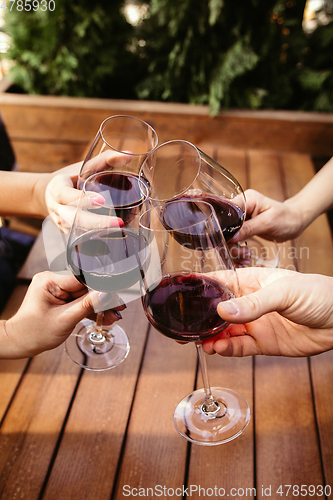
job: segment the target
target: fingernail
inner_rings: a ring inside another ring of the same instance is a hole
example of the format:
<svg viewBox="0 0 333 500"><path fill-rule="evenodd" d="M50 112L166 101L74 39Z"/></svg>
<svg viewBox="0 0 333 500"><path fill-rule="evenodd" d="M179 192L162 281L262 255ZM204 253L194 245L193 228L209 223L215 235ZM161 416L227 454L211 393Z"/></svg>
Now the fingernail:
<svg viewBox="0 0 333 500"><path fill-rule="evenodd" d="M105 301L104 300L109 294L105 292L100 292L98 295L98 300L101 302Z"/></svg>
<svg viewBox="0 0 333 500"><path fill-rule="evenodd" d="M119 301L120 305L124 307L125 310L127 307L126 303L119 297Z"/></svg>
<svg viewBox="0 0 333 500"><path fill-rule="evenodd" d="M239 309L238 308L233 300L229 300L224 302L223 301L222 307L231 315L236 315L239 313Z"/></svg>
<svg viewBox="0 0 333 500"><path fill-rule="evenodd" d="M122 319L122 317L121 313L117 310L113 310L112 312L120 319Z"/></svg>
<svg viewBox="0 0 333 500"><path fill-rule="evenodd" d="M110 227L114 228L115 227L122 227L120 228L124 227L124 223L122 219L118 218L113 220L112 220L110 224Z"/></svg>

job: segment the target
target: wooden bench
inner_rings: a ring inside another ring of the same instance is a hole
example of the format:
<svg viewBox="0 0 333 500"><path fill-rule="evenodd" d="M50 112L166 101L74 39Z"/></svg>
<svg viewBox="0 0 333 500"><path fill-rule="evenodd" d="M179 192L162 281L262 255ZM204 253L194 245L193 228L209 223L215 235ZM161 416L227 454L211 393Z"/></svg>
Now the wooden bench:
<svg viewBox="0 0 333 500"><path fill-rule="evenodd" d="M312 156L333 156L333 114L278 111L241 111L237 110L221 112L217 117L211 118L207 106L139 101L131 101L73 98L45 96L36 96L0 93L0 111L15 150L19 170L40 172L53 171L61 167L83 159L86 151L103 120L109 116L119 114L129 114L149 122L157 131L160 143L174 139L185 139L197 145L207 143L243 149L252 149L273 150L306 153Z"/></svg>

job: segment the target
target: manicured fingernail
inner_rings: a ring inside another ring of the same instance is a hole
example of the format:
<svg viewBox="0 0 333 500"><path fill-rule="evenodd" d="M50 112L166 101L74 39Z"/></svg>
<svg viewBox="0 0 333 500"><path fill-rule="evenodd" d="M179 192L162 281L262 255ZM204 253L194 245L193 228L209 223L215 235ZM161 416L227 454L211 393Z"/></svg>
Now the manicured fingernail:
<svg viewBox="0 0 333 500"><path fill-rule="evenodd" d="M117 310L113 310L112 312L120 319L122 319L122 317L121 313Z"/></svg>
<svg viewBox="0 0 333 500"><path fill-rule="evenodd" d="M119 301L120 305L124 307L125 310L127 307L126 303L119 297Z"/></svg>
<svg viewBox="0 0 333 500"><path fill-rule="evenodd" d="M111 220L110 227L124 227L124 223L122 219L120 218L116 218L118 219Z"/></svg>
<svg viewBox="0 0 333 500"><path fill-rule="evenodd" d="M231 315L236 315L239 313L239 309L238 308L233 300L224 301L222 305L225 310L226 311Z"/></svg>

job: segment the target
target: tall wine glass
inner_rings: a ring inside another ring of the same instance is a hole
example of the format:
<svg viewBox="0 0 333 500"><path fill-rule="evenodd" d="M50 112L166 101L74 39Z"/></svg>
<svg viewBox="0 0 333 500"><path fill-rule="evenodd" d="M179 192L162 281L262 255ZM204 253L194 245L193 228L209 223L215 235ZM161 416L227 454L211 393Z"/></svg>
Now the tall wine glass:
<svg viewBox="0 0 333 500"><path fill-rule="evenodd" d="M127 173L113 171L96 173L85 181L68 241L67 250L67 259L69 267L78 280L92 290L111 294L107 309L119 304L117 294L137 286L140 276L137 256L139 249L138 225L139 217L148 207L146 187L137 176ZM115 367L125 359L129 351L129 344L126 334L118 324L107 326L103 325L104 312L96 304L97 316L96 322L85 320L79 323L67 340L65 346L69 357L80 366L92 370L105 370Z"/></svg>
<svg viewBox="0 0 333 500"><path fill-rule="evenodd" d="M236 234L241 227L245 217L246 207L245 197L242 187L233 175L206 154L187 141L175 140L160 145L148 155L140 170L140 178L146 182L149 188L149 197L153 206L175 199L189 200L195 198L199 200L209 202L214 208L225 238L227 242Z"/></svg>
<svg viewBox="0 0 333 500"><path fill-rule="evenodd" d="M275 268L279 266L280 258L280 249L275 240L270 241L258 236L254 236L246 239L245 241L237 243L232 242L228 242L229 252L236 268L241 267L256 267Z"/></svg>
<svg viewBox="0 0 333 500"><path fill-rule="evenodd" d="M217 303L239 295L237 275L230 258L223 234L212 206L205 202L194 200L179 200L151 208L140 217L140 255L150 254L149 264L142 269L142 300L145 313L152 325L161 333L173 339L194 342L197 350L204 386L185 397L178 405L174 414L174 423L177 430L182 436L193 443L210 446L225 443L239 436L245 429L250 419L250 409L245 399L233 390L225 388L210 387L204 353L201 342L205 339L214 336L226 328L227 324L217 313ZM171 214L178 214L174 219Z"/></svg>
<svg viewBox="0 0 333 500"><path fill-rule="evenodd" d="M124 115L116 115L107 118L102 122L91 147L84 161L80 171L77 184L79 189L81 189L86 179L91 175L99 171L115 170L130 173L134 175L138 175L142 164L148 154L152 152L156 147L158 143L158 138L154 129L147 123L135 117Z"/></svg>

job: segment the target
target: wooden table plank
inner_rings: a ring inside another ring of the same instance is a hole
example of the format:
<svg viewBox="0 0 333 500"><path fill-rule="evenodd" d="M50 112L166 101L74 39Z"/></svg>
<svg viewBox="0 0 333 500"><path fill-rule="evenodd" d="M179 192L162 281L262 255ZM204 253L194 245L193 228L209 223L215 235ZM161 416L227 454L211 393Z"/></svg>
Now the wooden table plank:
<svg viewBox="0 0 333 500"><path fill-rule="evenodd" d="M323 484L320 454L312 396L308 363L306 359L300 359L258 356L255 361L255 389L257 485L269 486L275 493L281 484L302 485L319 485ZM284 166L280 155L276 153L263 153L253 150L250 154L250 186L267 196L281 201L290 195L283 189L289 184L290 169L284 170ZM264 494L258 489L258 498L264 498Z"/></svg>
<svg viewBox="0 0 333 500"><path fill-rule="evenodd" d="M250 491L254 486L254 474L253 457L254 451L253 428L253 418L244 433L235 440L221 446L207 447L194 445L190 446L190 460L188 478L188 485L193 488L191 498L202 498L204 491L209 493L211 490L229 493L234 488L249 488L247 498L254 498ZM253 382L252 358L240 359L233 359L223 358L216 356L207 357L208 372L212 386L227 387L237 391L243 395L253 409ZM247 155L245 151L215 145L201 144L202 149L235 176L245 191L247 185L248 167ZM197 389L202 387L201 373L198 375Z"/></svg>
<svg viewBox="0 0 333 500"><path fill-rule="evenodd" d="M279 498L277 491L280 485L323 485L323 480L320 455L311 390L311 386L307 359L303 358L297 359L288 358L262 357L256 359L255 405L256 409L256 446L257 486L272 487L272 498ZM258 498L265 498L258 489Z"/></svg>
<svg viewBox="0 0 333 500"><path fill-rule="evenodd" d="M20 381L28 362L27 358L17 360L0 360L0 422L1 422ZM20 305L26 292L28 285L22 284L15 288L2 313L0 319L9 319L16 312Z"/></svg>
<svg viewBox="0 0 333 500"><path fill-rule="evenodd" d="M136 301L129 304L127 309L122 312L123 317L122 326L128 334L131 348L128 356L125 361L112 370L101 372L92 372L84 370L58 452L43 499L47 500L63 498L105 500L110 498L117 470L117 465L121 455L123 442L126 432L128 420L130 414L146 338L148 323L144 315L140 302Z"/></svg>
<svg viewBox="0 0 333 500"><path fill-rule="evenodd" d="M326 485L330 485L333 491L333 445L332 426L333 404L333 351L327 352L311 358L310 363L312 377L315 405L319 433L325 482ZM328 498L333 498L331 494Z"/></svg>
<svg viewBox="0 0 333 500"><path fill-rule="evenodd" d="M1 500L11 500L22 495L30 500L37 500L54 453L57 443L76 385L79 371L78 367L69 361L63 346L37 356L32 360L7 413L0 430L0 494Z"/></svg>
<svg viewBox="0 0 333 500"><path fill-rule="evenodd" d="M224 358L217 355L207 357L208 370L211 386L231 388L236 391L246 399L251 408L251 420L244 432L237 439L220 446L209 447L193 445L191 447L190 462L188 480L188 485L193 486L192 499L203 498L203 491L220 491L220 496L225 490L225 495L230 497L235 490L242 489L247 490L246 498L253 499L254 477L254 430L252 357L242 358ZM201 388L203 383L199 375L197 388Z"/></svg>
<svg viewBox="0 0 333 500"><path fill-rule="evenodd" d="M196 355L191 344L182 346L170 339L165 337L151 327L150 333L134 403L115 494L115 498L122 498L123 487L128 485L132 488L153 488L157 485L175 489L183 487L186 470L187 441L178 434L173 425L173 417L174 409L181 399L193 390L194 385L196 361Z"/></svg>
<svg viewBox="0 0 333 500"><path fill-rule="evenodd" d="M331 429L331 424L333 412L333 391L332 374L333 352L332 351L310 358L310 364L316 415L321 447L325 484L333 486L333 437ZM323 274L333 276L333 246L331 233L326 213L317 218L296 240L295 244L298 260L298 269L303 272ZM295 194L311 179L315 172L312 162L304 155L282 155L283 167L285 173L287 197Z"/></svg>

